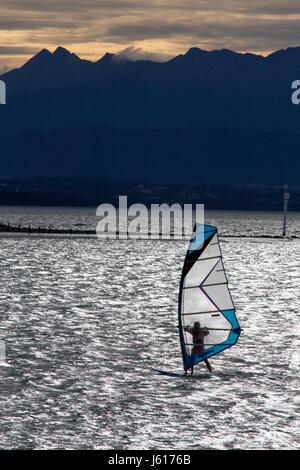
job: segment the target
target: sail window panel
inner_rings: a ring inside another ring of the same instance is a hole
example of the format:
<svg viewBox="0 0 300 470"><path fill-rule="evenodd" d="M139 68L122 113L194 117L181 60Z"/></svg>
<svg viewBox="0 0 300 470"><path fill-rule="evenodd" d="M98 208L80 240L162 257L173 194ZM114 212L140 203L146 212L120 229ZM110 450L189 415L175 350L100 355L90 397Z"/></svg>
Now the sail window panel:
<svg viewBox="0 0 300 470"><path fill-rule="evenodd" d="M206 313L198 314L196 313L192 315L182 315L182 324L183 328L188 326L193 327L195 322L199 322L201 327L211 329L231 329L231 325L230 323L221 312L218 312L218 315L211 313Z"/></svg>
<svg viewBox="0 0 300 470"><path fill-rule="evenodd" d="M214 257L218 257L222 255L221 254L218 241L216 234L212 239L199 258L199 260L206 258Z"/></svg>
<svg viewBox="0 0 300 470"><path fill-rule="evenodd" d="M185 340L185 345L187 354L190 356L192 355L192 350L193 346L186 341Z"/></svg>
<svg viewBox="0 0 300 470"><path fill-rule="evenodd" d="M205 336L203 341L204 349L210 348L211 346L222 343L227 341L231 330L231 325L222 314L216 317L212 316L212 314L196 314L194 315L182 316L182 320L184 339L186 349L189 355L191 355L193 346L193 336L184 329L188 326L193 328L195 322L199 321L201 328L207 328L209 334Z"/></svg>
<svg viewBox="0 0 300 470"><path fill-rule="evenodd" d="M225 274L221 260L220 260L211 273L207 278L203 284L203 287L208 284L216 284L227 283L226 275Z"/></svg>
<svg viewBox="0 0 300 470"><path fill-rule="evenodd" d="M198 312L214 310L214 306L207 297L200 289L198 286L194 288L184 289L183 292L183 296L182 313L194 313Z"/></svg>
<svg viewBox="0 0 300 470"><path fill-rule="evenodd" d="M186 315L182 315L182 322L183 328L184 328L188 326L193 327L193 326L195 322L199 322L201 327L208 327L208 325L212 326L213 324L215 327L216 318L219 318L217 317L213 317L211 323L211 313L204 313L198 314L200 313L194 313L196 314Z"/></svg>
<svg viewBox="0 0 300 470"><path fill-rule="evenodd" d="M213 346L227 341L230 333L230 331L224 330L210 330L208 335L204 338L204 349L207 349Z"/></svg>
<svg viewBox="0 0 300 470"><path fill-rule="evenodd" d="M211 259L205 260L200 262L200 261L195 262L192 267L187 274L185 278L185 282L184 287L195 286L200 285L200 284L215 266L218 260L214 258L215 259Z"/></svg>
<svg viewBox="0 0 300 470"><path fill-rule="evenodd" d="M221 284L223 285L208 286L202 287L211 299L214 304L221 310L226 310L234 308L233 304L228 288L226 284Z"/></svg>

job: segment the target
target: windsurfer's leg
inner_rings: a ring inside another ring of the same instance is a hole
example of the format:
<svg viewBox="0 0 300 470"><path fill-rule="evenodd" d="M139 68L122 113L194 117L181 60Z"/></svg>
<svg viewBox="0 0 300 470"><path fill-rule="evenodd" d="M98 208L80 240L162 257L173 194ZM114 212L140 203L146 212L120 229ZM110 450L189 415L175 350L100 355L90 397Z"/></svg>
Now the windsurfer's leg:
<svg viewBox="0 0 300 470"><path fill-rule="evenodd" d="M208 360L206 358L204 361L210 373L211 371L212 373L212 368Z"/></svg>
<svg viewBox="0 0 300 470"><path fill-rule="evenodd" d="M193 373L194 367L192 365L191 370L191 375L193 375Z"/></svg>

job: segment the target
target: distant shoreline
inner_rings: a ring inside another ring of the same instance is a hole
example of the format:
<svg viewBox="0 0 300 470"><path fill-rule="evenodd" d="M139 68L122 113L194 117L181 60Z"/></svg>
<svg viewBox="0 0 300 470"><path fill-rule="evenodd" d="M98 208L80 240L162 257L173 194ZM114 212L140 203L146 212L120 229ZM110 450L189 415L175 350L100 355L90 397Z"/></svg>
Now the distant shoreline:
<svg viewBox="0 0 300 470"><path fill-rule="evenodd" d="M101 204L108 203L117 206L119 195L126 195L128 199L128 204L141 203L149 207L153 204L166 204L171 205L175 203L182 204L204 204L206 210L263 211L282 211L283 203L283 190L281 185L242 184L221 185L201 183L197 184L165 182L121 181L105 179L51 178L2 178L0 180L0 206L81 207L97 207ZM289 212L300 212L300 185L289 186L290 196L288 207Z"/></svg>

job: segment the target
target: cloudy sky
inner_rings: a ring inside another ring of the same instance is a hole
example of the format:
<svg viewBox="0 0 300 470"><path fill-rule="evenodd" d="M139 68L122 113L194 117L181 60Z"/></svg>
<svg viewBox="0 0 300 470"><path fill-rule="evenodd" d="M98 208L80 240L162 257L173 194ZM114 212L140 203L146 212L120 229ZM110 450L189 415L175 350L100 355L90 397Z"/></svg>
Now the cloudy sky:
<svg viewBox="0 0 300 470"><path fill-rule="evenodd" d="M265 55L273 51L291 46L300 45L300 4L298 0L114 0L0 0L0 72L21 65L33 55L43 48L53 51L60 45L86 59L97 60L107 52L127 54L133 57L142 57L158 60L164 60L187 51L191 47L197 47L208 50L227 48L241 52L253 52Z"/></svg>

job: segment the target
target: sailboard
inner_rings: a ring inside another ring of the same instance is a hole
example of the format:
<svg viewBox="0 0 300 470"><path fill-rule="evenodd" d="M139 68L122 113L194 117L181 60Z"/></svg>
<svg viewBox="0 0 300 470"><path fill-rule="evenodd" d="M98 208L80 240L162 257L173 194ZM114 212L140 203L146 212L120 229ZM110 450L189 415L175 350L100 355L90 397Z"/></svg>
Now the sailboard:
<svg viewBox="0 0 300 470"><path fill-rule="evenodd" d="M187 376L186 373L179 373L171 372L163 370L153 368L153 370L154 370L160 374L164 375L180 377L185 377Z"/></svg>
<svg viewBox="0 0 300 470"><path fill-rule="evenodd" d="M228 286L228 281L225 273L217 230L214 226L199 224L195 224L193 235L188 247L182 270L179 292L178 310L179 334L182 354L183 366L185 373L199 362L204 361L210 357L219 353L236 344L241 330L236 315L236 310ZM193 332L194 327L200 328L203 333L200 346L195 343ZM175 373L164 373L174 375Z"/></svg>

